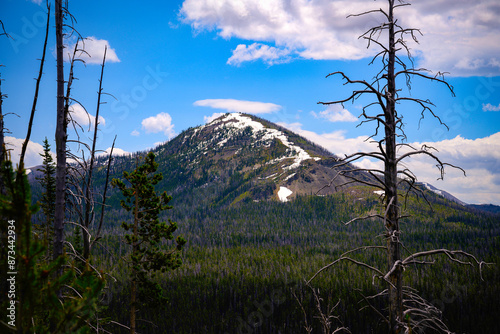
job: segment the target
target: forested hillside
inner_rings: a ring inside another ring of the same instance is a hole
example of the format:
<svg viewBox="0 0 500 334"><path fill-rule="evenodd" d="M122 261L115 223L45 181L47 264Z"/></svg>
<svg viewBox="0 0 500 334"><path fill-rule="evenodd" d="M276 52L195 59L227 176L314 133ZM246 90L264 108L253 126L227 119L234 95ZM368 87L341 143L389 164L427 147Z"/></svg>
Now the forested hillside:
<svg viewBox="0 0 500 334"><path fill-rule="evenodd" d="M305 324L302 310L292 293L300 297L307 314L308 323L314 325L315 333L322 332L312 293L304 283L320 268L332 261L345 251L357 246L382 244L380 238L374 237L383 230L378 222L364 222L351 226L345 226L341 223L378 206L379 200L368 188L358 188L351 193L344 193L326 197L302 196L288 203L280 203L276 201L244 202L226 208L205 206L190 210L174 206L172 218L179 223L179 233L185 236L188 242L182 256L184 265L173 273L162 276L160 281L168 293L169 303L158 307L143 306L147 309L145 320L152 321L156 326L144 323L145 331L152 333L172 332L181 333L301 333ZM500 305L500 272L497 265L500 259L500 232L499 217L484 213L474 213L437 197L431 200L433 210L412 199L408 206L412 216L404 221L406 252L420 251L433 247L465 250L494 265L483 268L483 281L474 267L448 263L445 257L434 266L420 265L412 269L412 285L444 312L444 316L451 330L456 332L481 333L495 327ZM319 290L326 303L331 306L340 301L335 313L353 333L386 333L383 325L378 323L378 317L371 309L359 310L367 305L361 301L361 293L366 295L374 291L372 276L355 266L344 265L331 269L312 283ZM125 251L120 244L118 226L110 224L106 236L101 242L102 247L96 257L118 280L107 293L109 308L104 314L125 321L128 299L122 294L127 285L120 260ZM357 254L360 260L367 256L383 264L383 253L372 254Z"/></svg>
<svg viewBox="0 0 500 334"><path fill-rule="evenodd" d="M456 2L457 11L439 16L449 3L421 4L415 12L408 0L364 1L269 1L238 0L159 2L152 6L103 1L98 9L75 1L87 22L86 29L112 33L114 49L107 40L81 35L68 0L9 2L9 13L19 14L17 22L8 16L7 23L19 26L21 36L11 32L0 19L0 39L8 41L9 88L0 90L0 252L0 333L74 334L103 333L253 334L347 334L500 333L500 207L493 205L469 205L449 193L423 181L430 165L440 180L449 175L474 173L457 197L466 193L498 201L498 156L488 151L500 134L489 122L495 117L479 117L472 111L497 111L494 89L500 86L488 76L499 71L497 59L472 58L466 52L455 67L467 75L488 73L474 86L468 78L453 79L468 96L456 104L434 103L428 96L441 96L426 84L438 84L454 97L457 91L442 72L431 72L438 45L448 43L460 10L472 14L464 2ZM226 62L215 61L223 53L203 43L187 43L189 33L196 35L208 27L226 42L233 37L253 44L238 44ZM33 69L25 64L40 34L44 36L30 108L26 109L27 85L16 83ZM420 28L409 26L422 16L426 22L443 20L431 32L445 37L446 43L435 40L419 49ZM303 79L325 68L338 65L325 76L340 80L332 86L317 87ZM435 128L414 140L416 121L455 130L452 140ZM493 4L488 3L470 20L490 29ZM192 127L197 106L229 111L204 117L205 125ZM461 124L488 126L490 132L474 131L474 139L463 138ZM260 97L277 103L207 97L218 95ZM281 113L279 125L255 115ZM359 27L362 46L347 43ZM312 95L323 109L306 112ZM266 61L266 74L255 64L240 67L243 62ZM1 106L12 92L16 99L6 112ZM101 66L83 74L78 64ZM27 4L39 6L37 13L24 14ZM164 111L151 115L156 110L176 110L175 129L172 116ZM5 136L20 130L23 122L28 126L23 135ZM137 151L155 141L153 135L161 136L151 149ZM460 47L473 37L462 32ZM97 95L88 87L98 77ZM124 15L120 26L110 15ZM336 22L345 14L353 23ZM108 62L121 64L107 73ZM445 148L443 160L434 144ZM118 133L126 138L116 147ZM52 109L55 122L46 121ZM53 57L45 57L52 44ZM46 71L52 84L44 83ZM35 144L44 134L43 146ZM190 23L192 31L180 27ZM44 62L52 62L50 73ZM168 27L170 34L158 34Z"/></svg>
<svg viewBox="0 0 500 334"><path fill-rule="evenodd" d="M165 290L169 303L153 304L146 298L142 305L138 330L150 333L297 333L304 332L305 320L319 333L321 329L313 293L305 283L319 269L350 249L370 245L383 245L383 225L375 219L344 225L350 219L382 210L380 193L360 184L338 189L328 188L329 195L314 194L335 171L335 158L290 132L289 142L299 142L306 152L321 159L308 159L292 170L285 170L295 156L284 159L284 165L271 163L287 151L278 139L256 150L255 131L243 126L239 131L209 125L188 130L154 150L164 179L157 184L158 191L166 190L173 197L170 203L174 208L161 215L164 220L169 218L178 223L178 233L186 238L187 243L182 253L182 266L175 271L160 275L156 280ZM433 248L463 250L492 265L483 265L481 274L476 266L448 262L445 255L434 265L413 265L408 284L416 289L441 310L450 329L456 332L480 333L494 326L500 305L500 272L497 265L500 259L500 217L450 201L421 185L424 196L410 196L404 208L404 249L407 254ZM324 300L323 311L340 301L333 314L354 333L385 333L385 328L363 298L380 288L380 283L358 266L344 264L327 271L312 282ZM129 251L123 241L122 221L130 222L132 217L120 208L121 194L110 189L102 236L93 251L93 260L96 265L114 278L104 292L105 307L99 316L127 323L129 281L124 260ZM137 155L116 157L111 168L111 176L119 178L124 171L133 169ZM281 185L292 187L292 182L296 182L295 189L304 184L310 187L287 202L281 202L275 194ZM385 253L375 250L355 255L359 261L369 260L383 266ZM96 185L102 193L106 159L101 159L96 174ZM115 324L102 325L115 333L121 330ZM323 179L312 179L321 172L325 175ZM221 139L228 139L225 145L216 145ZM68 228L68 239L75 232Z"/></svg>

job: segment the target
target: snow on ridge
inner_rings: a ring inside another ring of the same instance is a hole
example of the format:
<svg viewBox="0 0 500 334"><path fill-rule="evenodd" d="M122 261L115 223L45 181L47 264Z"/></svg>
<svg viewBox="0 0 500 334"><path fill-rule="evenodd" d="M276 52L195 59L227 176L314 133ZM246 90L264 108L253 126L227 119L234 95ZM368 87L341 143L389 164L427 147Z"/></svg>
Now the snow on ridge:
<svg viewBox="0 0 500 334"><path fill-rule="evenodd" d="M439 195L443 196L443 192L432 186L428 183L424 182L422 184L429 190Z"/></svg>
<svg viewBox="0 0 500 334"><path fill-rule="evenodd" d="M285 187L280 186L280 188L278 192L278 196L280 201L282 202L286 202L288 201L287 197L291 195L293 192L289 189Z"/></svg>
<svg viewBox="0 0 500 334"><path fill-rule="evenodd" d="M291 165L284 167L285 170L291 170L299 167L302 162L309 159L313 159L307 152L300 147L289 141L287 136L281 131L265 127L262 123L252 120L251 118L240 113L232 113L213 121L211 124L215 124L222 123L215 129L232 128L230 135L249 127L252 129L253 137L269 144L274 139L280 140L287 148L287 155L280 158L274 159L271 163L283 160L289 158L295 159ZM223 146L230 138L225 138L218 142L218 146ZM320 160L318 158L314 158L316 160ZM257 137L258 134L260 138Z"/></svg>

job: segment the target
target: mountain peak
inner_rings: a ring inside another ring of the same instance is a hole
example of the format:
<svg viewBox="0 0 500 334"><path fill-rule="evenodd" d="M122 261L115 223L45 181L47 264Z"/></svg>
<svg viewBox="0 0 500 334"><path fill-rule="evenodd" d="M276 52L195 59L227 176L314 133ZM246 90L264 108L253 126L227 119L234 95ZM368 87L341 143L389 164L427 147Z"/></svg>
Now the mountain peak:
<svg viewBox="0 0 500 334"><path fill-rule="evenodd" d="M225 147L232 139L247 135L252 142L251 147L265 147L269 148L273 142L277 140L287 148L285 152L281 157L280 156L267 163L273 163L281 161L286 161L282 167L286 170L290 170L298 168L302 162L311 159L317 161L322 159L318 156L312 156L304 149L290 140L289 136L283 131L270 123L264 124L262 120L250 115L239 113L228 113L199 128L195 129L194 134L207 128L211 129L215 133L218 140L217 147Z"/></svg>
<svg viewBox="0 0 500 334"><path fill-rule="evenodd" d="M291 131L253 115L238 113L228 113L204 125L184 131L177 137L156 149L158 154L164 156L171 166L167 173L186 181L183 185L175 184L178 189L195 190L192 186L213 190L210 196L219 197L216 202L220 201L232 203L244 199L255 200L272 199L284 201L289 200L298 195L314 194L330 182L336 172L330 168L336 163L331 153ZM336 191L335 187L322 189L321 194L325 195ZM225 198L219 198L225 193ZM340 177L339 182L343 181Z"/></svg>

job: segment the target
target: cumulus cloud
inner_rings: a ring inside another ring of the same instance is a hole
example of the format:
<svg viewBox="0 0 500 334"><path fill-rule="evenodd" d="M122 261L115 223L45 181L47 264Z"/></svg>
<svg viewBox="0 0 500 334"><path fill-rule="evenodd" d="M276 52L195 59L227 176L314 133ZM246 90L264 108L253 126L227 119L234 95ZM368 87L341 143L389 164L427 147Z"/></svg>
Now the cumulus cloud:
<svg viewBox="0 0 500 334"><path fill-rule="evenodd" d="M84 52L77 53L77 57L82 60L87 64L102 64L104 53L105 47L107 47L106 56L106 62L120 62L115 50L111 48L107 40L97 39L96 37L90 36L91 37L86 37L83 41L79 39L78 44L79 42L78 48L86 51ZM75 47L75 43L71 44L73 45L68 46L68 50L72 53ZM71 59L67 58L66 60L68 61Z"/></svg>
<svg viewBox="0 0 500 334"><path fill-rule="evenodd" d="M275 47L271 47L260 43L254 43L250 45L239 44L233 52L232 56L228 59L227 64L239 66L244 62L260 59L267 64L271 65L288 62L290 59L290 51L285 49L280 49Z"/></svg>
<svg viewBox="0 0 500 334"><path fill-rule="evenodd" d="M320 118L325 119L331 122L355 122L359 119L352 114L346 109L345 109L340 105L329 105L326 109L318 114L312 110L311 114L316 118Z"/></svg>
<svg viewBox="0 0 500 334"><path fill-rule="evenodd" d="M270 113L283 109L280 105L269 103L250 101L231 99L208 99L204 100L200 100L193 103L193 105L198 106L210 107L210 108L226 110L229 112L237 112L253 114L263 114Z"/></svg>
<svg viewBox="0 0 500 334"><path fill-rule="evenodd" d="M486 112L487 111L500 111L500 104L497 106L493 105L489 103L485 104L482 105L482 110Z"/></svg>
<svg viewBox="0 0 500 334"><path fill-rule="evenodd" d="M42 164L43 158L39 155L44 153L43 146L40 144L35 142L29 141L27 147L24 160L24 164L26 168L37 166ZM10 152L12 161L15 167L19 162L19 160L24 139L21 139L9 136L6 136L5 139L6 147Z"/></svg>
<svg viewBox="0 0 500 334"><path fill-rule="evenodd" d="M95 125L95 116L92 115L87 113L83 107L79 104L74 104L69 106L70 117L81 126L85 128L86 127L94 127ZM106 121L105 120L102 116L99 116L99 123L100 125L105 126Z"/></svg>
<svg viewBox="0 0 500 334"><path fill-rule="evenodd" d="M140 132L136 130L133 130L130 135L135 136L139 136L140 134Z"/></svg>
<svg viewBox="0 0 500 334"><path fill-rule="evenodd" d="M171 116L167 113L163 112L154 116L144 119L141 124L143 129L148 133L156 133L163 132L169 140L175 136L174 126Z"/></svg>
<svg viewBox="0 0 500 334"><path fill-rule="evenodd" d="M361 136L354 138L346 138L346 130L340 130L328 133L319 134L315 132L303 129L302 128L302 124L297 122L291 124L280 122L278 124L320 145L340 157L360 151L372 151L378 147L370 141L367 136Z"/></svg>
<svg viewBox="0 0 500 334"><path fill-rule="evenodd" d="M439 180L440 174L435 161L429 157L422 155L403 160L403 164L414 172L420 182L427 182L452 194L464 202L473 204L488 203L500 205L500 132L487 137L474 139L468 139L458 136L452 139L443 140L438 142L410 143L414 147L418 148L423 145L432 146L438 150L434 153L442 161L463 168L467 176L460 170L446 166L444 180ZM366 141L366 137L347 138L345 131L337 131L329 133L320 134L303 129L301 123L279 124L322 146L340 157L360 151L370 151L378 149L370 141ZM357 166L366 168L383 169L383 163L365 158L356 162ZM403 150L399 154L404 154Z"/></svg>
<svg viewBox="0 0 500 334"><path fill-rule="evenodd" d="M113 156L117 156L130 155L131 153L119 148L115 147L113 149ZM108 147L107 149L102 152L99 153L98 156L104 156L109 155L111 151L111 147Z"/></svg>
<svg viewBox="0 0 500 334"><path fill-rule="evenodd" d="M227 39L234 38L257 42L274 43L276 50L264 48L261 43L255 43L248 46L243 45L233 51L232 62L238 59L239 63L259 59L266 61L268 54L273 54L280 50L295 53L306 59L358 59L370 56L377 52L376 48L366 49L366 42L357 37L371 27L379 25L383 16L377 13L356 17L345 18L350 14L355 14L386 6L386 2L357 0L339 0L335 1L315 0L292 0L288 1L276 0L259 1L249 0L184 0L179 14L184 22L191 25L195 31L210 30L215 31L222 37ZM420 44L411 42L412 54L419 58L418 67L423 66L435 72L446 71L455 76L500 75L500 44L491 42L500 39L500 26L498 20L500 5L497 0L469 1L443 0L422 0L396 10L400 24L410 28L420 28L424 36L418 36Z"/></svg>
<svg viewBox="0 0 500 334"><path fill-rule="evenodd" d="M225 114L223 113L214 113L210 116L204 116L204 121L206 124L209 123L223 115Z"/></svg>

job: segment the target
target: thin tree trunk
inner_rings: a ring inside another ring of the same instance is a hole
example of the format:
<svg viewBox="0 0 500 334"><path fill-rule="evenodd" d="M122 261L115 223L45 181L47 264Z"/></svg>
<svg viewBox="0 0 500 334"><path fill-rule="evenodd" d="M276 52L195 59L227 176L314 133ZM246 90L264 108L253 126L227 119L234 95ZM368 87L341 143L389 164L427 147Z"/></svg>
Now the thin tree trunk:
<svg viewBox="0 0 500 334"><path fill-rule="evenodd" d="M1 90L1 84L2 80L1 77L1 73L0 76L0 167L4 163L6 151L5 152L4 133L4 117L2 109L3 100L3 96ZM2 173L0 173L0 194L5 195L6 191L4 184Z"/></svg>
<svg viewBox="0 0 500 334"><path fill-rule="evenodd" d="M86 229L82 228L82 232L84 244L83 255L84 259L89 259L90 255L90 237L87 231L88 231L90 224L91 216L90 218L91 205L90 190L91 186L95 155L97 136L99 121L98 122L101 101L103 76L106 57L107 47L105 47L101 71L99 83L98 99L97 103L96 112L94 123L94 131L88 175L88 178L86 186L85 202L86 204L85 216L85 220L84 224Z"/></svg>
<svg viewBox="0 0 500 334"><path fill-rule="evenodd" d="M116 138L116 134L109 154L107 170L105 183L103 195L103 199L101 207L101 214L98 229L96 235L96 237L92 243L91 247L100 237L100 235L103 223L104 215L106 204L106 196L109 183L109 178L111 165L113 158L113 152L115 144Z"/></svg>
<svg viewBox="0 0 500 334"><path fill-rule="evenodd" d="M24 159L27 147L31 134L36 107L39 93L39 89L41 80L43 73L43 67L44 67L47 43L49 33L50 13L50 6L47 6L48 10L47 17L46 31L43 49L39 72L38 76L36 80L36 85L34 97L28 126L27 134L22 146L20 158L19 163L19 170L24 169Z"/></svg>
<svg viewBox="0 0 500 334"><path fill-rule="evenodd" d="M389 0L389 48L387 72L387 93L385 137L386 143L385 181L386 187L386 225L388 257L388 271L393 271L388 280L392 283L388 286L389 296L389 310L390 332L392 334L400 333L401 329L398 322L402 320L403 309L402 302L402 275L399 266L393 270L395 264L401 262L401 252L399 240L399 215L398 204L397 181L396 140L396 120L395 99L396 95L395 74L395 59L396 51L395 46L393 12L394 0Z"/></svg>
<svg viewBox="0 0 500 334"><path fill-rule="evenodd" d="M63 43L63 15L62 0L55 0L56 43L57 75L57 119L55 136L56 142L56 198L55 205L54 228L55 236L53 258L56 259L63 254L63 246L64 236L63 234L65 211L66 177L66 153L67 131L67 118L64 101L64 65L63 52L64 48Z"/></svg>
<svg viewBox="0 0 500 334"><path fill-rule="evenodd" d="M136 326L136 293L137 285L136 276L136 272L134 260L132 260L132 268L131 277L132 277L131 284L131 292L130 315L130 334L135 334ZM134 225L133 234L136 239L138 235L138 223L139 219L138 215L139 209L138 207L139 203L139 198L138 189L135 189L135 195L134 218ZM132 256L135 256L137 252L137 240L133 240L133 245Z"/></svg>

